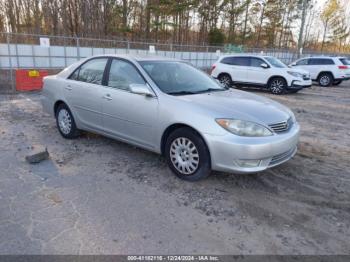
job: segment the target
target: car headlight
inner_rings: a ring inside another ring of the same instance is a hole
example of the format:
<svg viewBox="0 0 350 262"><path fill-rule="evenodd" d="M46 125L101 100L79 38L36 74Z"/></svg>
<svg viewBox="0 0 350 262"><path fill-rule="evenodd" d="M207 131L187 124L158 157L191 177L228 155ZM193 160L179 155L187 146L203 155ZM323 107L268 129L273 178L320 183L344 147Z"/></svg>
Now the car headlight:
<svg viewBox="0 0 350 262"><path fill-rule="evenodd" d="M303 78L303 74L301 73L296 72L288 71L288 75L289 74L295 77Z"/></svg>
<svg viewBox="0 0 350 262"><path fill-rule="evenodd" d="M296 121L297 123L296 118L293 112L290 112L290 115L292 124L296 123Z"/></svg>
<svg viewBox="0 0 350 262"><path fill-rule="evenodd" d="M274 134L267 128L259 124L253 122L240 120L228 119L216 119L216 122L222 127L228 131L234 134L240 136L253 137L257 137L270 136Z"/></svg>

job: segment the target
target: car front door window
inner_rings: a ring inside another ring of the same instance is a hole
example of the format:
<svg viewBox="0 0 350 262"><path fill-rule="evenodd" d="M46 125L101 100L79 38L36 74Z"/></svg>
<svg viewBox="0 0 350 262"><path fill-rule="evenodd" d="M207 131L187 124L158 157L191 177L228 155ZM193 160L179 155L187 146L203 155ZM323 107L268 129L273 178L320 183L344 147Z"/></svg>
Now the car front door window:
<svg viewBox="0 0 350 262"><path fill-rule="evenodd" d="M266 65L266 61L265 63L262 59L252 57L251 59L250 57L250 66L252 67L256 67L261 68L261 66L264 62Z"/></svg>
<svg viewBox="0 0 350 262"><path fill-rule="evenodd" d="M134 66L128 62L121 60L113 59L111 65L109 75L108 84L106 84L110 87L117 88L123 90L129 91L130 89L130 85L133 84L145 84L146 82Z"/></svg>
<svg viewBox="0 0 350 262"><path fill-rule="evenodd" d="M308 65L308 59L302 59L304 60L299 60L296 64L296 65L301 66Z"/></svg>

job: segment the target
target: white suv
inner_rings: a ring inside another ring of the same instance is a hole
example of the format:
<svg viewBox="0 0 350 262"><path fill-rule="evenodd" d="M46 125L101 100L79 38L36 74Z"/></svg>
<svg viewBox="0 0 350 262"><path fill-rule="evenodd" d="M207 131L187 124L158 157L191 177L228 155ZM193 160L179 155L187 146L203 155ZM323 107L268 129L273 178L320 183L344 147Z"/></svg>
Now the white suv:
<svg viewBox="0 0 350 262"><path fill-rule="evenodd" d="M344 57L328 57L323 56L319 57L302 58L291 64L292 68L300 68L305 70L309 72L313 81L317 81L320 86L325 86L338 85L344 81L350 79L350 60Z"/></svg>
<svg viewBox="0 0 350 262"><path fill-rule="evenodd" d="M312 83L309 72L303 70L290 68L279 60L270 56L246 55L228 55L220 57L218 61L212 66L211 72L211 76L219 80L224 86L229 87L233 85L238 86L249 86L265 88L269 89L274 94L281 94L287 92L291 92L295 93L304 88L311 87Z"/></svg>

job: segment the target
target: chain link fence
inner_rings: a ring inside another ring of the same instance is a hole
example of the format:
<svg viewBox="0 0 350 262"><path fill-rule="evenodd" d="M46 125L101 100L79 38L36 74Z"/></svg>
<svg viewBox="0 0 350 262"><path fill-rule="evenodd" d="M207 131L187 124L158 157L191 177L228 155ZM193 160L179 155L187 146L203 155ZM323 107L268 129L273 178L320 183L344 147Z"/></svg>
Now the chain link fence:
<svg viewBox="0 0 350 262"><path fill-rule="evenodd" d="M184 60L199 68L206 70L217 60L220 55L232 53L227 47L221 46L182 45L167 43L160 43L129 41L114 39L102 39L62 36L56 36L29 34L23 34L0 32L0 70L11 72L9 73L1 73L1 82L10 82L14 88L14 80L13 69L51 69L58 70L66 67L79 60L94 55L113 54L147 55L149 54ZM252 48L241 48L233 53L240 52L273 56L282 60L285 64L289 64L301 56L309 56L320 55L320 53L312 52L305 52L301 55L294 50L280 49ZM40 44L41 39L49 40L49 45L44 46Z"/></svg>
<svg viewBox="0 0 350 262"><path fill-rule="evenodd" d="M153 43L115 40L111 39L100 39L76 37L39 35L29 34L0 33L0 68L4 69L21 68L63 68L79 60L93 55L106 54L121 54L144 55L150 54L170 57L185 60L200 68L204 68L209 67L217 58L217 50L223 51L225 47L221 46L178 45L175 44ZM49 47L44 47L40 45L40 38L45 38L49 39ZM154 53L150 52L150 46L154 46Z"/></svg>

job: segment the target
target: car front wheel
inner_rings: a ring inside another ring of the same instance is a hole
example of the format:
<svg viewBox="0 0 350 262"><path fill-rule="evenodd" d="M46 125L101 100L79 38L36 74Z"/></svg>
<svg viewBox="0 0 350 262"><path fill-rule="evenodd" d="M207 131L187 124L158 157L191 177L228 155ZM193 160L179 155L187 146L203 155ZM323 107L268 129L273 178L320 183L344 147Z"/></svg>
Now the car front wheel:
<svg viewBox="0 0 350 262"><path fill-rule="evenodd" d="M271 79L268 86L271 93L276 94L283 94L285 91L287 87L287 83L286 83L285 79L284 79L280 77L276 77L276 78Z"/></svg>
<svg viewBox="0 0 350 262"><path fill-rule="evenodd" d="M211 169L209 152L205 143L198 133L191 129L184 127L176 130L170 134L166 142L165 150L165 154L169 168L172 170L175 175L182 179L189 181L196 181L207 177L210 173Z"/></svg>
<svg viewBox="0 0 350 262"><path fill-rule="evenodd" d="M67 105L63 104L60 104L57 109L56 112L56 122L58 129L60 133L64 138L71 139L75 138L79 135L79 131L76 126L73 116Z"/></svg>

